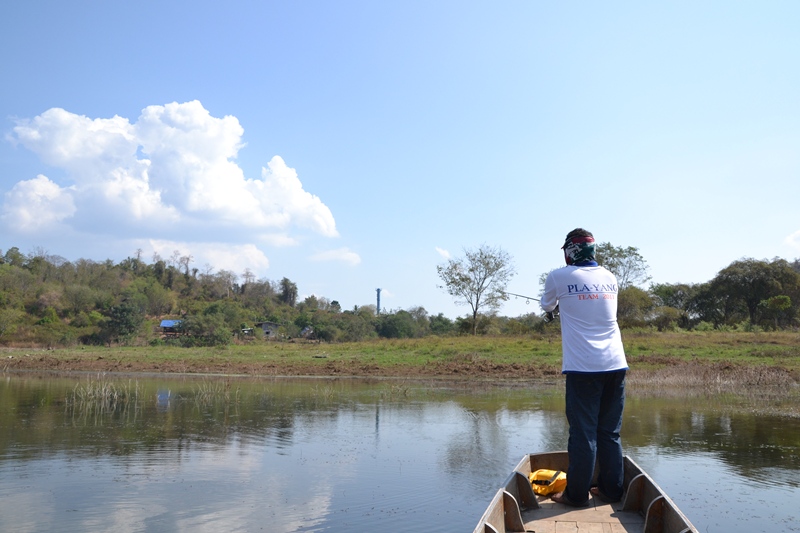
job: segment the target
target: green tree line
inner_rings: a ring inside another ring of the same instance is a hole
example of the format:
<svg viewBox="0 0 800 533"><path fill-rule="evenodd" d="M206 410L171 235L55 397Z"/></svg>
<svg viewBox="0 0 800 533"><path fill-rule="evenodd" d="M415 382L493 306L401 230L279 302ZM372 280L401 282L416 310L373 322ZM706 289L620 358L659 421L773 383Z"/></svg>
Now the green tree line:
<svg viewBox="0 0 800 533"><path fill-rule="evenodd" d="M150 264L144 261L139 253L118 263L83 259L72 262L39 250L27 255L15 247L0 253L0 344L23 346L73 346L79 344L133 344L169 342L188 346L225 344L243 337L241 332L252 330L257 337L260 332L254 325L263 321L279 324L279 338L287 339L299 337L303 331L311 331L310 338L327 341L357 341L380 337L393 338L419 337L431 334L448 335L468 327L462 320L453 321L442 314L431 316L421 307L378 314L374 305L357 306L344 311L337 301L312 295L298 302L298 286L287 277L277 281L258 279L247 269L240 275L230 271L191 268L191 257L174 254L169 260L156 256ZM179 336L164 340L157 327L164 317L182 320Z"/></svg>
<svg viewBox="0 0 800 533"><path fill-rule="evenodd" d="M337 342L359 341L375 338L412 338L430 335L490 334L517 335L542 331L546 327L537 312L517 317L498 316L496 308L452 320L441 313L432 316L422 307L378 313L372 304L342 310L338 301L312 295L298 302L298 286L286 277L276 281L258 279L247 269L239 275L231 271L191 268L191 257L175 253L167 260L156 255L150 263L143 260L140 252L117 263L108 260L101 262L84 259L72 261L38 250L26 255L14 247L0 254L0 344L23 346L72 346L80 344L135 344L171 342L187 345L216 345L234 342L259 321L279 324L279 339L297 338L306 330L314 340ZM651 284L646 290L640 286L649 280L646 263L635 247L621 248L605 243L599 246L598 259L618 275L620 286L618 317L623 328L646 327L662 330L722 328L771 329L796 328L800 321L800 261L740 259L721 270L710 282L696 284ZM156 327L163 318L182 319L182 335L164 341Z"/></svg>

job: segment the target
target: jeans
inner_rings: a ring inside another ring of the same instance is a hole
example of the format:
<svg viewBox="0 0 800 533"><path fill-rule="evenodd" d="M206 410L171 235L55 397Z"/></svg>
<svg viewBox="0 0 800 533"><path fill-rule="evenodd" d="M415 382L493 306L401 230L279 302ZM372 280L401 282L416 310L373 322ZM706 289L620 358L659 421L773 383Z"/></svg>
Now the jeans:
<svg viewBox="0 0 800 533"><path fill-rule="evenodd" d="M587 501L595 468L595 460L599 465L598 489L607 497L614 500L620 499L623 492L623 464L620 434L625 397L625 370L602 373L567 373L566 378L566 414L569 426L567 486L566 495L572 501L579 504Z"/></svg>

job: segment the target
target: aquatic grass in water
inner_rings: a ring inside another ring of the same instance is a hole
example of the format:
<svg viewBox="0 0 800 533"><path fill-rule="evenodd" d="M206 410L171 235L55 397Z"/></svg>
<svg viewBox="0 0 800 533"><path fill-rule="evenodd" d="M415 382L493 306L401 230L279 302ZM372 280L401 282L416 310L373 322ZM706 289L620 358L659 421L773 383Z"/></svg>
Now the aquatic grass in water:
<svg viewBox="0 0 800 533"><path fill-rule="evenodd" d="M404 381L400 383L392 383L381 391L379 396L383 399L392 400L400 398L408 398L412 388Z"/></svg>
<svg viewBox="0 0 800 533"><path fill-rule="evenodd" d="M727 363L714 363L710 364L676 364L656 370L631 371L627 388L636 395L644 397L725 398L728 404L751 403L770 407L761 409L771 412L779 412L786 416L800 416L800 388L791 372L779 367L739 365Z"/></svg>
<svg viewBox="0 0 800 533"><path fill-rule="evenodd" d="M631 380L634 386L651 389L679 387L687 389L701 388L714 393L756 391L782 393L798 386L790 372L777 367L738 365L726 363L698 364L690 365L677 363L654 371L631 372L635 379Z"/></svg>
<svg viewBox="0 0 800 533"><path fill-rule="evenodd" d="M312 396L326 400L330 400L337 392L333 386L329 384L322 385L315 384L311 389Z"/></svg>
<svg viewBox="0 0 800 533"><path fill-rule="evenodd" d="M106 379L105 375L99 375L95 378L89 378L84 382L80 382L76 384L66 399L66 405L72 410L73 414L80 414L84 415L113 413L119 410L126 410L129 406L138 404L141 394L138 382L129 380L123 383L113 381Z"/></svg>
<svg viewBox="0 0 800 533"><path fill-rule="evenodd" d="M226 404L231 403L239 403L241 400L240 394L241 390L239 386L233 388L230 380L204 380L201 384L197 386L194 392L194 398L196 403L207 406L212 404L217 401L221 401Z"/></svg>

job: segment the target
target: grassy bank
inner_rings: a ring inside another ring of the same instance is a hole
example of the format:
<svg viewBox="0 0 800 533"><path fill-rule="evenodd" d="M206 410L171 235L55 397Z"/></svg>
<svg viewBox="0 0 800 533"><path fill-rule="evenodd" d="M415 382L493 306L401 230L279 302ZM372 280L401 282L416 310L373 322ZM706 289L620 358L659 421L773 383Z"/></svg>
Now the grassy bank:
<svg viewBox="0 0 800 533"><path fill-rule="evenodd" d="M332 343L255 341L218 348L140 347L79 347L67 349L43 350L28 348L2 348L0 371L29 370L209 373L261 375L326 375L409 376L520 379L560 375L561 339L554 335L511 337L428 337L420 339L382 340L353 343ZM745 368L770 369L761 372L782 374L800 382L800 334L793 332L679 332L625 331L623 335L632 375L665 372L690 365L723 369Z"/></svg>

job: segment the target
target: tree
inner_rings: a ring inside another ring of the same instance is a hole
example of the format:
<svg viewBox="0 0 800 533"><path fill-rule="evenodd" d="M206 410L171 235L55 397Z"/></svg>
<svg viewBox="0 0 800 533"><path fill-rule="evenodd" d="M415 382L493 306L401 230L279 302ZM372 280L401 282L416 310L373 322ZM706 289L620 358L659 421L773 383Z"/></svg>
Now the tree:
<svg viewBox="0 0 800 533"><path fill-rule="evenodd" d="M478 325L478 314L483 309L496 310L507 297L505 290L508 283L515 273L511 258L508 253L498 247L494 248L484 244L476 249L464 249L464 258L450 259L446 264L437 266L437 272L444 284L441 288L454 297L456 305L468 305L472 312L472 334L476 336Z"/></svg>
<svg viewBox="0 0 800 533"><path fill-rule="evenodd" d="M13 247L8 249L4 257L4 262L12 266L22 267L25 263L26 259L24 255L19 250L17 247Z"/></svg>
<svg viewBox="0 0 800 533"><path fill-rule="evenodd" d="M289 280L288 278L284 277L280 282L280 290L278 298L282 302L293 308L296 304L298 293L297 285Z"/></svg>
<svg viewBox="0 0 800 533"><path fill-rule="evenodd" d="M136 335L144 320L144 313L138 305L124 301L123 303L110 309L110 318L106 323L106 328L110 338L115 339L121 342L128 342Z"/></svg>
<svg viewBox="0 0 800 533"><path fill-rule="evenodd" d="M382 314L379 318L377 329L380 336L384 338L411 338L415 337L416 325L414 318L408 311L401 310L394 313L388 314Z"/></svg>
<svg viewBox="0 0 800 533"><path fill-rule="evenodd" d="M733 317L741 306L736 302L725 297L719 293L719 288L711 282L707 282L702 284L697 285L695 291L688 304L688 311L693 321L704 322L710 323L717 326L729 321L729 317Z"/></svg>
<svg viewBox="0 0 800 533"><path fill-rule="evenodd" d="M699 289L699 285L679 283L673 284L664 283L660 284L651 284L649 291L653 296L656 307L653 320L659 330L670 329L677 325L686 329L691 325L691 320L696 317L692 307L692 303Z"/></svg>
<svg viewBox="0 0 800 533"><path fill-rule="evenodd" d="M188 337L181 342L185 345L192 346L223 346L231 343L233 339L233 333L232 329L226 322L224 314L215 308L213 309L208 309L199 315L190 316L185 319L182 324L182 330Z"/></svg>
<svg viewBox="0 0 800 533"><path fill-rule="evenodd" d="M147 299L147 311L154 316L160 316L169 313L175 303L175 299L171 291L165 288L153 280L142 290Z"/></svg>
<svg viewBox="0 0 800 533"><path fill-rule="evenodd" d="M423 306L416 306L407 310L415 321L416 325L415 337L423 337L429 334L430 330L430 324L428 312Z"/></svg>
<svg viewBox="0 0 800 533"><path fill-rule="evenodd" d="M653 302L649 294L645 291L632 285L631 287L620 289L618 295L618 319L621 327L643 327L653 307Z"/></svg>
<svg viewBox="0 0 800 533"><path fill-rule="evenodd" d="M640 254L638 248L629 246L625 248L614 246L607 242L598 244L596 252L596 259L599 264L609 270L616 276L620 289L645 283L651 279L648 273L649 267L644 259Z"/></svg>
<svg viewBox="0 0 800 533"><path fill-rule="evenodd" d="M784 295L777 295L779 296L774 296L762 301L760 305L766 309L767 314L771 315L775 322L775 328L780 327L780 323L785 317L792 306L791 297Z"/></svg>
<svg viewBox="0 0 800 533"><path fill-rule="evenodd" d="M785 295L795 302L800 292L800 274L793 270L786 260L776 259L771 262L749 258L735 261L718 273L711 283L713 289L719 296L743 307L751 324L757 324L760 317L760 313L764 308L761 302L775 296Z"/></svg>
<svg viewBox="0 0 800 533"><path fill-rule="evenodd" d="M649 291L653 296L657 298L660 305L667 306L686 311L692 298L697 291L697 286L693 284L675 283L677 284L660 283L662 284L651 284Z"/></svg>
<svg viewBox="0 0 800 533"><path fill-rule="evenodd" d="M717 326L722 324L733 325L743 321L757 326L763 317L771 325L776 317L786 324L790 324L794 322L798 313L798 301L800 301L800 275L786 260L776 259L769 261L746 258L735 261L721 271L709 282L695 287L695 291L689 301L688 311L703 321L710 322ZM770 302L770 298L783 296L787 298L778 298Z"/></svg>
<svg viewBox="0 0 800 533"><path fill-rule="evenodd" d="M676 326L682 324L688 324L685 311L669 306L660 306L653 309L649 323L655 326L660 331L674 330Z"/></svg>
<svg viewBox="0 0 800 533"><path fill-rule="evenodd" d="M23 313L16 309L6 309L0 308L0 338L6 333L10 334L14 332L19 321L23 315Z"/></svg>
<svg viewBox="0 0 800 533"><path fill-rule="evenodd" d="M79 285L69 285L64 288L62 297L66 307L70 309L75 316L81 311L88 312L94 309L94 305L97 299L96 291L90 287Z"/></svg>
<svg viewBox="0 0 800 533"><path fill-rule="evenodd" d="M346 341L358 341L369 338L375 337L377 334L372 321L373 316L366 313L363 314L351 311L346 311L337 317L337 327L341 330L342 334L341 340Z"/></svg>
<svg viewBox="0 0 800 533"><path fill-rule="evenodd" d="M438 315L429 317L430 324L429 328L432 333L436 335L446 335L452 333L455 328L453 321L440 312Z"/></svg>

